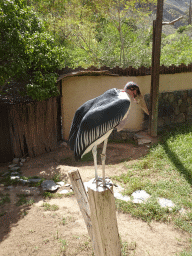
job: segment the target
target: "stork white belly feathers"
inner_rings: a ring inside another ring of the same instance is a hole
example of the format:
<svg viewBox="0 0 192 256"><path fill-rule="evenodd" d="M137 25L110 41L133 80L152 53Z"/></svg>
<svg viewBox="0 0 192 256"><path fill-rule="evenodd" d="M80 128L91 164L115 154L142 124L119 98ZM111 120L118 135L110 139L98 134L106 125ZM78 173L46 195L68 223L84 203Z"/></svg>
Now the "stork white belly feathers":
<svg viewBox="0 0 192 256"><path fill-rule="evenodd" d="M78 160L87 153L92 150L94 158L95 172L95 176L96 180L98 179L97 170L97 146L104 141L104 146L102 154L103 180L103 185L105 185L105 177L104 173L105 165L105 155L108 138L115 127L118 131L122 130L126 122L126 119L129 114L133 99L140 104L142 109L148 114L148 111L140 92L138 85L133 82L128 82L125 86L124 90L121 90L114 88L107 91L103 94L95 98L90 100L85 103L76 111L71 127L69 137L69 142L70 148L74 151L75 159Z"/></svg>

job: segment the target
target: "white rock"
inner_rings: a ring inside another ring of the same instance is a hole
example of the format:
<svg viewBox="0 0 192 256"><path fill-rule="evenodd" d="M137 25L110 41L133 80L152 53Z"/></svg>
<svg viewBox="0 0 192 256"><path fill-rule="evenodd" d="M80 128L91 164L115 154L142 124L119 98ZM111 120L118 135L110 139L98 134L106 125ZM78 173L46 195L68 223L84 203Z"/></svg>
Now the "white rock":
<svg viewBox="0 0 192 256"><path fill-rule="evenodd" d="M20 179L20 182L24 185L29 183L29 181L28 180Z"/></svg>
<svg viewBox="0 0 192 256"><path fill-rule="evenodd" d="M20 160L21 163L25 163L26 161L27 160L23 158Z"/></svg>
<svg viewBox="0 0 192 256"><path fill-rule="evenodd" d="M126 202L131 200L132 199L128 196L124 196L120 193L119 192L115 192L114 195L115 198L118 199L125 201L126 201Z"/></svg>
<svg viewBox="0 0 192 256"><path fill-rule="evenodd" d="M72 185L68 184L65 184L64 187L70 187Z"/></svg>
<svg viewBox="0 0 192 256"><path fill-rule="evenodd" d="M21 178L18 176L10 176L11 181L12 180L19 179Z"/></svg>
<svg viewBox="0 0 192 256"><path fill-rule="evenodd" d="M148 144L152 142L150 141L152 140L144 138L142 139L138 139L138 145Z"/></svg>
<svg viewBox="0 0 192 256"><path fill-rule="evenodd" d="M66 194L70 192L69 190L64 189L64 190L57 192L60 194Z"/></svg>
<svg viewBox="0 0 192 256"><path fill-rule="evenodd" d="M64 186L64 182L62 181L58 182L55 183L61 187Z"/></svg>
<svg viewBox="0 0 192 256"><path fill-rule="evenodd" d="M146 191L142 190L138 190L136 191L131 195L133 198L132 202L135 203L142 203L147 201L150 196Z"/></svg>
<svg viewBox="0 0 192 256"><path fill-rule="evenodd" d="M171 209L176 206L175 205L171 200L170 200L163 198L158 198L158 202L160 205L160 206L164 208L165 207L169 207L167 208Z"/></svg>

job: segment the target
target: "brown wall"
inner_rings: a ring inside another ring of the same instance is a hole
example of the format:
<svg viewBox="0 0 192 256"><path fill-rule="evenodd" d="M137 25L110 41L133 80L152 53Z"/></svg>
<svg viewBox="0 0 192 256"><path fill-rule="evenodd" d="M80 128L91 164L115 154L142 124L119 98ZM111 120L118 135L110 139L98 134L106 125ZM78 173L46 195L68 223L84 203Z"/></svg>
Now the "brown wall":
<svg viewBox="0 0 192 256"><path fill-rule="evenodd" d="M133 81L137 83L140 87L141 93L144 95L150 93L151 76L138 76L134 77L120 76L81 76L67 77L62 79L62 114L63 134L63 138L67 140L69 133L71 124L75 113L78 107L88 100L100 95L110 88L117 88L122 89L128 81ZM166 74L160 75L160 92L190 89L192 88L192 73L188 72L189 73L170 74ZM127 123L126 128L132 131L141 129L144 115L141 109L135 104L132 108L130 112L129 118Z"/></svg>

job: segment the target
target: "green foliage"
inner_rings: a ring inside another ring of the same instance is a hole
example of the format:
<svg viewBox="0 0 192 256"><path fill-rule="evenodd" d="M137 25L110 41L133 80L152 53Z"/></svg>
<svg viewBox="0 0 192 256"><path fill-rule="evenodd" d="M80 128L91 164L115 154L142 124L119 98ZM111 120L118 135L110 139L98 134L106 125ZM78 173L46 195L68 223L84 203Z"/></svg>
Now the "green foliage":
<svg viewBox="0 0 192 256"><path fill-rule="evenodd" d="M19 0L11 2L6 0L0 2L0 70L1 77L0 82L0 86L4 86L5 84L13 79L22 79L27 80L27 86L26 91L33 99L42 100L59 94L55 86L57 77L55 73L56 69L66 66L74 68L80 66L86 68L93 65L99 67L105 65L111 67L117 66L125 68L129 66L137 68L141 66L147 67L151 66L152 45L152 19L148 17L156 4L155 0L130 1L122 0L115 1L109 0L82 1L80 0L66 0L62 1L58 0L51 1L47 0ZM161 64L168 66L173 64L178 65L183 63L187 64L191 62L192 51L191 36L191 26L184 26L179 28L175 34L162 37Z"/></svg>
<svg viewBox="0 0 192 256"><path fill-rule="evenodd" d="M151 46L149 42L149 32L141 23L145 25L145 16L149 14L150 10L149 6L157 1L151 0L146 5L146 1L140 1L139 6L137 1L131 1L121 0L117 1L107 0L103 1L99 0L91 1L82 1L78 0L62 1L56 0L51 2L47 0L32 0L29 1L42 16L46 24L46 28L50 31L54 38L56 43L66 47L67 54L71 57L70 63L65 62L66 65L73 67L81 66L86 68L92 65L97 66L106 65L112 67L117 66L126 67L130 65L137 67L141 65L149 66L151 61ZM140 19L141 21L139 26L138 20ZM148 39L147 43L145 43L145 39Z"/></svg>
<svg viewBox="0 0 192 256"><path fill-rule="evenodd" d="M28 81L27 92L33 99L42 100L49 98L49 97L58 95L58 92L55 86L56 80L55 70L64 66L66 57L65 52L65 48L56 46L54 40L46 31L43 23L31 7L27 6L26 1L22 0L16 0L12 2L7 0L3 1L0 1L0 56L0 72L1 76L0 83L0 87L3 87L8 82L12 80L23 80Z"/></svg>
<svg viewBox="0 0 192 256"><path fill-rule="evenodd" d="M186 64L187 64L191 63L192 55L192 40L187 34L181 33L183 34L177 34L176 32L176 34L168 36L164 39L162 43L161 58L161 65L164 65L169 66L173 64L175 65L179 65L183 63Z"/></svg>
<svg viewBox="0 0 192 256"><path fill-rule="evenodd" d="M177 29L178 34L179 33L182 33L186 30L187 26L185 25L186 26L182 26Z"/></svg>

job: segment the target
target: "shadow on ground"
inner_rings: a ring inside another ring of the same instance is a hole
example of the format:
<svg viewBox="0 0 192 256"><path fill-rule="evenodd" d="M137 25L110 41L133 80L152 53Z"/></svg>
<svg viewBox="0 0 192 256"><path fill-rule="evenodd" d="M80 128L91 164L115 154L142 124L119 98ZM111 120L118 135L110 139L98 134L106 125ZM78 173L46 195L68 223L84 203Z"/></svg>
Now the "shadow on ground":
<svg viewBox="0 0 192 256"><path fill-rule="evenodd" d="M37 176L41 178L52 179L54 175L60 175L60 170L59 166L66 166L72 167L91 166L93 169L93 160L91 152L84 156L82 160L77 162L75 161L73 153L66 145L62 147L58 147L56 151L41 155L33 158L29 158L25 164L21 167L22 175L27 177L32 176ZM27 215L30 210L32 206L26 205L16 206L16 200L18 200L16 193L23 193L21 192L15 192L17 187L21 185L11 185L14 187L12 189L2 185L0 187L0 193L5 195L7 192L10 196L11 202L1 206L0 217L0 225L1 229L0 236L0 242L8 238L12 227L17 226L19 221ZM143 156L147 154L149 147L145 146L139 146L128 143L109 143L107 149L107 154L106 165L111 165L120 163L125 161L138 159ZM40 188L40 194L34 197L35 203L43 199L43 192ZM9 163L0 166L0 174L7 170ZM98 148L98 164L101 164L100 154L102 151L102 144ZM61 179L65 181L67 174L62 173ZM27 186L21 186L21 188L27 188ZM0 178L0 185L1 183L1 176Z"/></svg>

